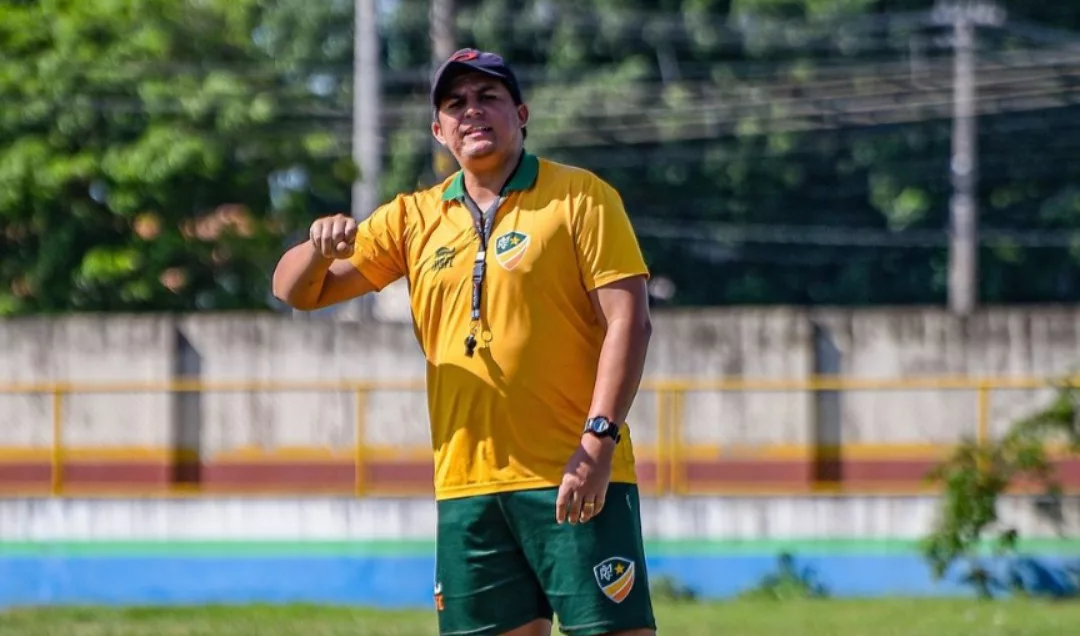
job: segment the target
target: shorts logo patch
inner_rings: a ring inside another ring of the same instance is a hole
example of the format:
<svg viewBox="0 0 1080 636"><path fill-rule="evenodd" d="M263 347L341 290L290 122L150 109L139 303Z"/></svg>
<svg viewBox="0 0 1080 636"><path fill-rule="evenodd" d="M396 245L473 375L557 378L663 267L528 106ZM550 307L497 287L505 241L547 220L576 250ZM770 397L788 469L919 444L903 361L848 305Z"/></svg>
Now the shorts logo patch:
<svg viewBox="0 0 1080 636"><path fill-rule="evenodd" d="M621 557L611 557L594 566L593 571L598 585L604 594L615 603L620 603L626 599L633 587L635 580L635 563L631 560Z"/></svg>
<svg viewBox="0 0 1080 636"><path fill-rule="evenodd" d="M516 231L512 231L497 237L495 245L495 253L497 261L507 270L513 270L521 261L530 243L530 237L526 234Z"/></svg>
<svg viewBox="0 0 1080 636"><path fill-rule="evenodd" d="M441 583L436 583L434 590L434 599L437 612L438 611L443 611L445 606Z"/></svg>

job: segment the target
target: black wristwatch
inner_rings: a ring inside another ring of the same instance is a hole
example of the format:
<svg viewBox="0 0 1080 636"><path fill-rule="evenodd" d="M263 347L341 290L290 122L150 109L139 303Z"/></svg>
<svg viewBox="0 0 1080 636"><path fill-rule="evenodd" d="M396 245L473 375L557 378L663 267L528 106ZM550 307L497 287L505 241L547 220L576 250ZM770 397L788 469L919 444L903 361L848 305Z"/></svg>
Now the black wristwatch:
<svg viewBox="0 0 1080 636"><path fill-rule="evenodd" d="M621 437L619 429L619 425L605 417L600 416L587 419L585 424L584 433L590 433L599 437L611 437L617 444Z"/></svg>

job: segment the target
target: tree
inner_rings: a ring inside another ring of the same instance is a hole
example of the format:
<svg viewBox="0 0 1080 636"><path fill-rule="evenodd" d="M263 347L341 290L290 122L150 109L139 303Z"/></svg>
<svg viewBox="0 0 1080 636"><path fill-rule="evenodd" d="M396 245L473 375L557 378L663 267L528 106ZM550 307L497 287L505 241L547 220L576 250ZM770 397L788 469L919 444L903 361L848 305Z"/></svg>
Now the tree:
<svg viewBox="0 0 1080 636"><path fill-rule="evenodd" d="M345 210L353 170L331 127L335 104L309 85L311 73L274 47L275 10L265 10L257 0L210 0L198 3L170 0L48 1L0 1L0 98L5 103L0 128L0 315L69 311L113 311L266 308L269 270L286 234L309 215L313 194ZM319 21L333 18L324 4Z"/></svg>

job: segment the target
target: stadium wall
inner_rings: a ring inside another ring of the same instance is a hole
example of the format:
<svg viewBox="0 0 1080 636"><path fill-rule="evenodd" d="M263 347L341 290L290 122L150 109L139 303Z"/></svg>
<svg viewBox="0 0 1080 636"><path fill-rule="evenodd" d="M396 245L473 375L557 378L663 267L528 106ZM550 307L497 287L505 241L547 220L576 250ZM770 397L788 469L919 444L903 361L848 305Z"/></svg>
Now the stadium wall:
<svg viewBox="0 0 1080 636"><path fill-rule="evenodd" d="M429 493L431 473L423 378L426 367L409 324L308 321L269 313L183 316L78 316L0 320L0 490L22 493L50 488L59 473L66 493L137 487L158 493L178 483L208 491L297 490L328 493ZM656 312L656 330L647 365L646 384L630 416L644 489L657 493L811 492L819 481L840 482L846 491L918 491L928 468L959 438L976 436L982 412L988 437L1002 433L1013 420L1047 403L1051 391L1043 385L986 385L984 392L969 378L1054 376L1072 372L1080 353L1080 308L990 308L962 320L937 309L816 310L735 308ZM866 382L889 378L914 383L886 389L813 390L761 386L838 375ZM683 460L677 475L663 464L660 423L665 417ZM170 393L165 385L180 378L199 381L212 389L197 393ZM240 385L248 383L324 383L318 388L248 390ZM1080 462L1064 461L1061 476L1068 488L1080 491ZM341 382L375 383L362 392ZM952 385L940 377L968 378L969 382ZM63 451L51 447L58 433ZM939 378L919 386L919 378Z"/></svg>
<svg viewBox="0 0 1080 636"><path fill-rule="evenodd" d="M0 607L65 604L184 604L276 602L346 603L384 607L432 607L435 507L428 499L268 498L148 500L50 499L0 500ZM727 598L750 589L777 569L780 554L792 554L796 567L832 597L971 595L959 568L937 582L918 552L918 544L935 520L936 501L930 497L646 498L641 502L650 572L654 585L662 576L704 598ZM1066 538L1080 531L1080 499L1067 499L1062 510L1062 526L1052 523L1033 499L1010 497L1001 502L1001 522L1015 526L1024 537L1020 570L1030 588L1057 594L1076 591L1069 570L1080 566L1080 542ZM1005 578L1007 561L997 560L997 571Z"/></svg>

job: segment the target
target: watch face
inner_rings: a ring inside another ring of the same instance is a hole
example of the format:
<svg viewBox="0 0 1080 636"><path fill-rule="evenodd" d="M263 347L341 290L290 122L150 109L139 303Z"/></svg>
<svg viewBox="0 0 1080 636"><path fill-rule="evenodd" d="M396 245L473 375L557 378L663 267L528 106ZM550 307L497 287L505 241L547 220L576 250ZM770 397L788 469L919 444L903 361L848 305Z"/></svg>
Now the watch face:
<svg viewBox="0 0 1080 636"><path fill-rule="evenodd" d="M598 420L593 422L593 429L597 432L602 433L606 432L609 428L609 423L603 420Z"/></svg>

